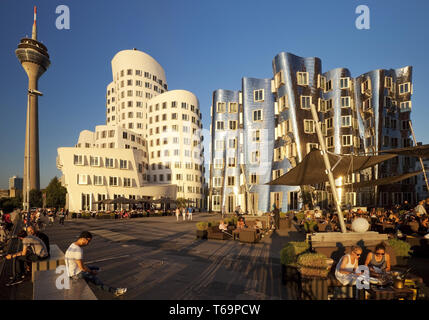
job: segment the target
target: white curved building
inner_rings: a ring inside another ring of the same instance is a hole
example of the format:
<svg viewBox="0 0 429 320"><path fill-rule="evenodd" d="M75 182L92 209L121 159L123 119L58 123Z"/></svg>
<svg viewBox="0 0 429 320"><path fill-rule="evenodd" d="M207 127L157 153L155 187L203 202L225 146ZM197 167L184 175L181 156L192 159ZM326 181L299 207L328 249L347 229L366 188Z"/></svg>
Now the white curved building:
<svg viewBox="0 0 429 320"><path fill-rule="evenodd" d="M201 131L202 127L201 114L197 97L191 92L184 90L169 91L164 70L158 62L146 53L134 49L119 51L112 60L112 72L113 80L106 88L106 125L97 125L94 132L83 130L80 134L76 148L58 148L57 166L64 174L62 180L68 191L68 204L71 211L97 209L91 204L99 199L112 198L120 195L135 198L148 195L148 189L155 198L161 196L176 196L191 200L196 208L204 208L204 161ZM111 162L125 163L126 158L128 163L125 170L113 173ZM95 158L99 159L100 166L91 166L90 161ZM92 185L92 180L97 180L97 185ZM97 171L95 179L92 171ZM126 176L121 178L121 174L126 172ZM172 192L172 185L177 189ZM112 160L107 156L114 155Z"/></svg>

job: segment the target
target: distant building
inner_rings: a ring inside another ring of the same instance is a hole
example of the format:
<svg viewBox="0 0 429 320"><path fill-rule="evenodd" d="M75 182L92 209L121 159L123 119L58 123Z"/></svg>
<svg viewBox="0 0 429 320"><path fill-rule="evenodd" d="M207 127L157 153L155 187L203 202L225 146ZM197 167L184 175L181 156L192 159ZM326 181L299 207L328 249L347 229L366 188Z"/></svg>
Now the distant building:
<svg viewBox="0 0 429 320"><path fill-rule="evenodd" d="M18 176L14 176L10 178L9 179L9 196L12 197L16 197L19 192L22 192L23 188L23 178L17 177Z"/></svg>

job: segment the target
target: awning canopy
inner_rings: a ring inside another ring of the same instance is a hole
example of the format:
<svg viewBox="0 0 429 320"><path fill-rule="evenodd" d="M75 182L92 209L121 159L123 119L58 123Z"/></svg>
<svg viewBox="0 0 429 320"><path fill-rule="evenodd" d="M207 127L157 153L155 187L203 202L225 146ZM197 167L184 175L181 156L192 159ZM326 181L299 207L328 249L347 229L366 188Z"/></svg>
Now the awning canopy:
<svg viewBox="0 0 429 320"><path fill-rule="evenodd" d="M327 176L323 157L320 150L312 150L305 156L303 160L288 172L280 177L266 184L269 185L288 185L292 186L309 185L321 183L328 181L328 174ZM375 156L361 156L336 154L328 152L329 159L334 178L345 176L350 173L362 170L392 158L396 157L396 154L390 154Z"/></svg>
<svg viewBox="0 0 429 320"><path fill-rule="evenodd" d="M396 176L387 177L375 180L365 181L360 181L362 182L352 184L344 185L345 188L350 189L356 189L360 188L376 186L381 185L392 184L415 176L422 173L422 171L414 171L416 172L412 172Z"/></svg>
<svg viewBox="0 0 429 320"><path fill-rule="evenodd" d="M411 147L404 148L400 148L380 151L380 153L384 153L402 155L407 156L420 157L424 159L429 158L429 144L425 144L427 145L419 145Z"/></svg>

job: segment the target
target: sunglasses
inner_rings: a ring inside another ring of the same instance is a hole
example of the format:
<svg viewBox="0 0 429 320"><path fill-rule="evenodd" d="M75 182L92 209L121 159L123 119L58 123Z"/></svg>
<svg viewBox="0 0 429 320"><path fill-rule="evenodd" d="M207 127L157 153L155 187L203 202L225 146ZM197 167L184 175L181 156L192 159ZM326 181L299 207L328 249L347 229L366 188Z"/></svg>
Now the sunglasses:
<svg viewBox="0 0 429 320"><path fill-rule="evenodd" d="M355 252L353 253L357 256L361 256L362 255Z"/></svg>
<svg viewBox="0 0 429 320"><path fill-rule="evenodd" d="M385 255L384 251L383 253L380 253L376 252L376 255Z"/></svg>

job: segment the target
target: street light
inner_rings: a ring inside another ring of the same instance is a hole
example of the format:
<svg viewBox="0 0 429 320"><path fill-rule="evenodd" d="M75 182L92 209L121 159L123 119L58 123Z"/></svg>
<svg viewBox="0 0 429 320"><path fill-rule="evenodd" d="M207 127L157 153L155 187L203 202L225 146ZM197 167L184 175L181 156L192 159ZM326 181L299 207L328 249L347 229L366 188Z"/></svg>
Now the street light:
<svg viewBox="0 0 429 320"><path fill-rule="evenodd" d="M30 165L29 161L30 155L30 127L31 123L30 118L30 95L43 96L43 95L40 91L33 89L28 89L27 98L28 96L27 103L27 154L26 165L27 163L26 178L26 196L23 205L25 211L26 209L27 213L27 221L29 220L30 208Z"/></svg>

